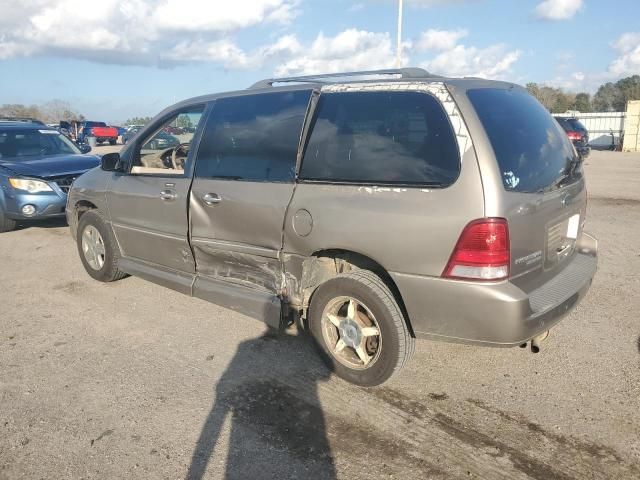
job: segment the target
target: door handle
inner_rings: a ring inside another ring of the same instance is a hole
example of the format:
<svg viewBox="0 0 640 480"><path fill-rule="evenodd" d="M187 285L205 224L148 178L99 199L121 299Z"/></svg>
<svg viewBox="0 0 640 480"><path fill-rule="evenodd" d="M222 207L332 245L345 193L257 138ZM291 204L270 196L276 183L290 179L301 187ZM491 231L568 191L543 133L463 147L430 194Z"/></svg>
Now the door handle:
<svg viewBox="0 0 640 480"><path fill-rule="evenodd" d="M220 203L222 199L221 198L218 194L214 193L206 193L202 198L203 199L204 203L210 206Z"/></svg>
<svg viewBox="0 0 640 480"><path fill-rule="evenodd" d="M160 199L167 201L175 200L177 198L177 194L174 192L170 190L164 190L160 192Z"/></svg>

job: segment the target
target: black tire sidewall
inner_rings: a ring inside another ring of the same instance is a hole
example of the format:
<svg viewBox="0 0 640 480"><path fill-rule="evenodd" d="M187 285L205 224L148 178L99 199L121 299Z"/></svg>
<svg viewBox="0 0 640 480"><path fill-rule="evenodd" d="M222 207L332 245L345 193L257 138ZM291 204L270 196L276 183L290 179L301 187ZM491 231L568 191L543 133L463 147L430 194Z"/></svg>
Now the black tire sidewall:
<svg viewBox="0 0 640 480"><path fill-rule="evenodd" d="M115 244L110 229L98 212L91 210L82 215L78 223L77 236L77 245L78 251L82 264L89 275L96 280L104 282L108 282L113 280L117 274L116 261L115 254L116 256ZM82 247L82 236L85 228L90 225L97 229L101 236L105 247L105 260L101 270L94 270L88 263L85 257Z"/></svg>
<svg viewBox="0 0 640 480"><path fill-rule="evenodd" d="M308 313L309 327L316 344L325 363L340 377L352 383L362 386L375 386L384 382L396 371L399 355L399 346L401 339L393 320L393 314L382 298L366 285L354 279L346 277L337 277L328 281L317 288L312 297ZM350 296L360 301L370 309L376 319L381 333L382 343L382 350L378 359L373 366L364 370L351 369L338 361L329 351L329 346L325 343L322 331L322 316L325 306L333 299L341 296Z"/></svg>

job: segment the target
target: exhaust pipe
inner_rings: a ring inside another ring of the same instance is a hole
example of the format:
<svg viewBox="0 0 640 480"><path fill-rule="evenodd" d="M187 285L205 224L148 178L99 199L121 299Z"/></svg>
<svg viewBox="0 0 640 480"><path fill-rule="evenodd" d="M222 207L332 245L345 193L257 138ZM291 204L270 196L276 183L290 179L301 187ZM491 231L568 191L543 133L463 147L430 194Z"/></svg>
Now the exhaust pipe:
<svg viewBox="0 0 640 480"><path fill-rule="evenodd" d="M549 335L549 331L548 331L536 336L531 339L531 352L534 353L539 353L540 349L540 345L542 341L546 340Z"/></svg>

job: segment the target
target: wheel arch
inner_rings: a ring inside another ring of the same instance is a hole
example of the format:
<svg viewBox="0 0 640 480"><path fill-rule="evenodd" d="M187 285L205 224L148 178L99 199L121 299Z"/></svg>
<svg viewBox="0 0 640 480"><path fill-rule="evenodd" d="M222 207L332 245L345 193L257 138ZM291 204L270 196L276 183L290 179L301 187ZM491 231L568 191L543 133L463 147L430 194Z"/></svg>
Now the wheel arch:
<svg viewBox="0 0 640 480"><path fill-rule="evenodd" d="M87 212L86 211L95 209L99 208L95 204L87 200L80 200L75 203L74 208L74 214L76 218L76 222L78 222L83 214Z"/></svg>
<svg viewBox="0 0 640 480"><path fill-rule="evenodd" d="M82 199L75 202L71 211L71 215L67 218L73 238L75 238L77 234L77 230L80 219L85 212L92 210L97 210L98 208L95 204L87 200Z"/></svg>
<svg viewBox="0 0 640 480"><path fill-rule="evenodd" d="M346 249L334 248L316 250L303 261L300 282L300 294L303 310L305 314L314 293L321 284L343 273L354 270L368 270L379 276L392 293L398 305L402 312L412 337L415 337L410 318L406 309L400 290L389 273L379 262L364 254Z"/></svg>

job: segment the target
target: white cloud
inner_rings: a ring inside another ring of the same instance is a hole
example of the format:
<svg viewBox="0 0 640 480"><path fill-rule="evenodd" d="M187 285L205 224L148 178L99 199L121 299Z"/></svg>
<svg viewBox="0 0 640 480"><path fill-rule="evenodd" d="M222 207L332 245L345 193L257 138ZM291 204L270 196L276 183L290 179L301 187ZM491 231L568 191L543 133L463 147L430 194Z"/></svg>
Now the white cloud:
<svg viewBox="0 0 640 480"><path fill-rule="evenodd" d="M485 48L469 47L458 45L452 49L441 53L431 60L423 63L422 66L433 73L448 76L474 76L492 79L503 78L510 70L512 66L519 58L521 54L521 50L509 50L504 44L497 44Z"/></svg>
<svg viewBox="0 0 640 480"><path fill-rule="evenodd" d="M388 68L394 65L395 54L389 33L377 33L354 29L348 29L332 37L327 37L321 32L308 48L301 49L297 55L281 64L276 68L276 75L307 74L326 72L352 71L381 68Z"/></svg>
<svg viewBox="0 0 640 480"><path fill-rule="evenodd" d="M250 52L246 52L229 39L223 39L212 41L197 40L193 41L182 41L161 56L161 60L176 63L201 62L211 62L219 64L228 69L258 69L266 62L274 59L278 60L284 57L289 57L299 52L302 48L295 35L287 35L277 39L274 43L262 46Z"/></svg>
<svg viewBox="0 0 640 480"><path fill-rule="evenodd" d="M274 22L285 23L293 19L296 2L281 0L234 0L223 2L217 2L209 0L162 0L154 11L150 21L158 25L160 29L169 30L186 31L227 32L249 27L264 22Z"/></svg>
<svg viewBox="0 0 640 480"><path fill-rule="evenodd" d="M617 50L620 56L613 61L609 67L609 72L617 77L640 74L640 31L633 33L625 33L620 36L616 42L612 45L615 50Z"/></svg>
<svg viewBox="0 0 640 480"><path fill-rule="evenodd" d="M192 41L184 41L179 43L166 53L162 55L162 59L181 63L186 62L211 62L218 63L229 69L240 69L249 67L250 63L246 53L231 41L227 39L218 40L209 42L200 40Z"/></svg>
<svg viewBox="0 0 640 480"><path fill-rule="evenodd" d="M429 29L421 34L415 43L415 47L418 51L437 50L449 50L455 47L460 39L468 35L468 31L463 29L453 30L445 30Z"/></svg>
<svg viewBox="0 0 640 480"><path fill-rule="evenodd" d="M405 4L421 7L432 7L440 5L449 5L453 4L470 3L478 0L405 0Z"/></svg>
<svg viewBox="0 0 640 480"><path fill-rule="evenodd" d="M555 21L572 19L583 6L583 0L545 0L536 6L534 12L538 18L546 20L551 20Z"/></svg>
<svg viewBox="0 0 640 480"><path fill-rule="evenodd" d="M298 0L233 0L229 2L215 2L208 0L101 0L99 9L79 0L0 0L0 57L7 58L24 55L55 55L93 60L97 62L154 63L160 57L167 57L166 50L175 56L179 51L192 58L198 56L229 65L243 65L243 53L227 38L234 32L263 23L288 24L297 14ZM207 51L195 53L184 50L189 45L202 45ZM220 46L221 52L210 50Z"/></svg>

